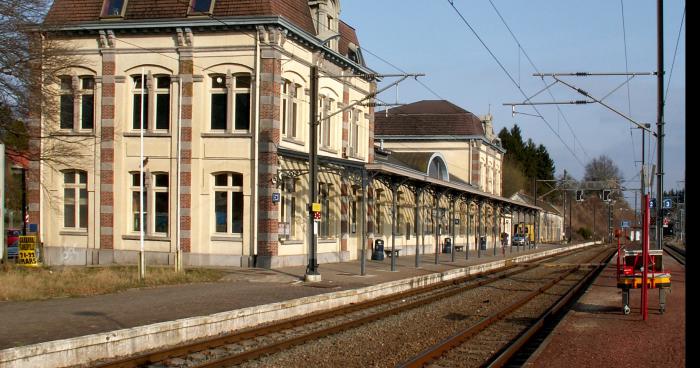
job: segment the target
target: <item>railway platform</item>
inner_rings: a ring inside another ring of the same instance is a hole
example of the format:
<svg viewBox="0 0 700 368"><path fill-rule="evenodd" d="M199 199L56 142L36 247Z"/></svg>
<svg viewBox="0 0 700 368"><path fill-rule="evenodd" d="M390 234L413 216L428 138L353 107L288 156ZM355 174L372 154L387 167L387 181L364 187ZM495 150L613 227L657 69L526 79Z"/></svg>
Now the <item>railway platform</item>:
<svg viewBox="0 0 700 368"><path fill-rule="evenodd" d="M513 258L560 248L560 244L538 244L537 248L514 247L503 256L500 248L494 258L492 248L479 254L471 249L468 261L465 252L457 252L453 263L450 254L439 253L439 260L435 265L435 253L420 255L419 268L415 268L415 255L397 257L397 271L391 272L391 257L385 257L383 261L366 260L366 275L361 277L359 260L319 265L322 281L315 283L304 283L305 265L275 269L245 268L226 268L226 275L220 282L177 285L134 289L123 292L96 296L20 302L0 302L0 349L5 349L129 328L185 318L208 315L345 290L351 290L409 278L434 274L495 261Z"/></svg>
<svg viewBox="0 0 700 368"><path fill-rule="evenodd" d="M317 283L303 283L305 266L277 269L227 269L227 274L221 282L135 289L124 292L93 297L58 299L42 301L0 303L0 367L24 366L35 355L43 355L44 366L67 366L61 363L89 356L104 349L107 342L112 353L119 354L121 346L139 346L145 341L166 345L192 336L213 335L224 330L238 329L371 298L435 282L500 267L508 263L524 262L543 255L556 253L590 244L575 245L543 244L532 249L508 250L504 256L499 249L495 256L490 248L479 256L473 249L467 260L463 252L456 253L455 262L451 262L451 255L440 253L437 265L434 254L421 255L419 268L415 268L415 255L403 256L397 258L397 271L390 271L391 259L366 262L366 276L361 276L359 261L319 265L322 281ZM596 307L600 301L587 302L581 309L594 308L594 314L606 313L611 319L635 319L640 307L632 302L632 315L622 315L613 272L612 289L604 286L602 298L611 304ZM669 297L666 318L673 318L682 303L676 297L684 297L684 290L674 284L674 291ZM546 358L546 351L538 352L536 359ZM587 342L581 342L584 350Z"/></svg>
<svg viewBox="0 0 700 368"><path fill-rule="evenodd" d="M616 287L616 261L614 257L584 294L523 366L530 367L626 367L688 367L686 360L686 278L685 267L671 257L664 257L664 267L673 277L670 291L666 295L665 312L660 307L659 293L654 289L649 289L648 318L644 321L641 314L641 289L631 290L630 301L631 312L627 316L623 313L621 301L623 290Z"/></svg>

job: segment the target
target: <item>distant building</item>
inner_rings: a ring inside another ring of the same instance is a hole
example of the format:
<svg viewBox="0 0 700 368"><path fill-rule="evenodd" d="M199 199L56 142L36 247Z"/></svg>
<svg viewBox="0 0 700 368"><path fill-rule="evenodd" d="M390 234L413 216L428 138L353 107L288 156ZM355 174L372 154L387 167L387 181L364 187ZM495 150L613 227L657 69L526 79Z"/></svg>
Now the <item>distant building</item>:
<svg viewBox="0 0 700 368"><path fill-rule="evenodd" d="M563 211L550 203L538 199L536 205L534 199L532 196L525 194L522 190L513 194L510 198L512 200L536 206L541 208L539 219L539 242L558 242L563 240L564 232L564 222ZM515 218L513 222L517 222Z"/></svg>
<svg viewBox="0 0 700 368"><path fill-rule="evenodd" d="M30 221L39 224L47 264L93 264L134 263L139 252L140 230L144 226L149 263L171 264L179 246L184 252L184 265L247 266L275 267L306 264L308 170L311 70L313 64L320 69L318 110L322 119L319 125L319 156L340 165L360 168L373 157L372 108L362 105L337 113L377 89L371 70L365 66L355 30L340 19L340 0L206 0L171 1L55 0L45 20L51 38L67 42L84 61L60 71L54 85L59 96L60 113L34 121L31 129L42 129L42 135L57 138L32 143L43 150L54 144L80 153L57 165L35 162L31 166L33 177L42 179L30 184ZM342 241L336 222L340 222L341 177L324 172L320 176L323 195L332 200L321 225L324 242L319 249L322 262L355 259L359 242L352 233ZM145 165L145 204L140 211L139 159L142 103ZM139 220L141 211L145 217L144 225Z"/></svg>
<svg viewBox="0 0 700 368"><path fill-rule="evenodd" d="M375 141L380 142L384 148L392 151L395 159L417 164L421 155L436 158L422 164L431 164L430 170L437 172L446 178L447 173L442 166L449 166L449 177L466 183L484 192L500 196L502 192L502 164L505 151L502 147L499 139L493 131L492 117L489 113L482 119L446 100L425 100L375 113Z"/></svg>
<svg viewBox="0 0 700 368"><path fill-rule="evenodd" d="M76 153L62 161L30 161L28 191L30 223L37 224L46 264L135 264L139 256L141 229L145 232L144 250L148 264L172 264L180 248L185 266L250 266L270 268L307 264L310 257L309 234L317 234L317 263L356 260L375 240L403 234L406 254L416 247L420 233L424 252L434 252L446 234L455 234L454 241L475 246L478 233L487 238L490 246L496 245L504 214L515 209L533 214L539 208L501 197L503 148L493 132L490 115L482 119L446 101L423 101L376 114L370 104L359 103L376 91L376 73L365 65L355 30L340 19L340 0L205 0L173 1L55 0L46 18L46 35L71 45L83 63L62 69L49 84L56 90L58 111L34 111L28 127L34 136L47 138L29 142L36 158L52 149ZM310 222L310 175L309 160L311 122L318 128L317 202L322 206L318 221ZM317 95L312 96L311 71L315 65L320 73ZM390 211L392 203L399 203L398 211Z"/></svg>

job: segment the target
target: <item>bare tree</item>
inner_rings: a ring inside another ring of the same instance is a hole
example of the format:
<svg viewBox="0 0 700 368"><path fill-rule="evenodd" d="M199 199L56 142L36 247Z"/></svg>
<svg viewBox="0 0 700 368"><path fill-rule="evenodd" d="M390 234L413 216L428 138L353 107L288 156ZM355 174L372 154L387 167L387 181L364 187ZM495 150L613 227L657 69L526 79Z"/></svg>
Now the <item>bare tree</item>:
<svg viewBox="0 0 700 368"><path fill-rule="evenodd" d="M94 144L94 137L67 138L58 133L59 128L58 119L60 111L58 81L57 77L68 66L82 64L82 59L69 44L54 37L54 32L61 24L46 25L42 23L51 3L51 0L2 0L0 4L0 140L10 149L30 160L39 160L52 166L64 166L82 155L80 146L86 144ZM30 129L30 118L42 120L40 129ZM42 142L31 146L29 141ZM41 150L31 148L41 146Z"/></svg>
<svg viewBox="0 0 700 368"><path fill-rule="evenodd" d="M585 168L584 181L593 181L618 182L622 177L621 171L608 155L600 155L599 157L595 158L588 163Z"/></svg>

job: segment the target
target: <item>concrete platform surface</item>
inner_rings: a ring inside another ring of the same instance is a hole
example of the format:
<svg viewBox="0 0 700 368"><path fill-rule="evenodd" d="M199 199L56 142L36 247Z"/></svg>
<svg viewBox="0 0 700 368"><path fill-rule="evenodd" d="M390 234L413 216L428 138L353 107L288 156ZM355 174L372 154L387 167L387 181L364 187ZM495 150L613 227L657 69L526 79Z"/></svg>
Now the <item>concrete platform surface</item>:
<svg viewBox="0 0 700 368"><path fill-rule="evenodd" d="M380 261L367 260L366 265L366 276L360 276L360 261L319 265L322 282L304 283L305 267L301 266L276 269L231 268L226 270L227 274L220 282L177 285L135 289L117 293L97 296L21 302L0 302L0 350L8 348L104 332L190 317L210 315L216 313L337 291L354 289L386 282L451 270L504 258L499 249L497 256L493 257L493 249L488 249L479 257L475 250L471 250L468 261L464 252L456 252L454 264L450 254L441 254L437 265L434 254L420 255L420 268L415 268L415 255L397 257L397 271L390 272L391 258ZM525 249L516 247L506 252L505 259L560 247L560 245L538 245L537 249Z"/></svg>
<svg viewBox="0 0 700 368"><path fill-rule="evenodd" d="M616 258L614 257L603 272L597 277L593 284L568 313L525 365L529 367L551 367L555 368L588 367L688 367L686 360L686 280L685 267L670 257L664 257L664 269L671 272L671 292L667 293L666 309L663 315L659 309L659 289L650 289L648 296L648 319L644 321L641 315L641 289L632 289L630 293L631 313L625 316L622 311L622 291L616 287Z"/></svg>

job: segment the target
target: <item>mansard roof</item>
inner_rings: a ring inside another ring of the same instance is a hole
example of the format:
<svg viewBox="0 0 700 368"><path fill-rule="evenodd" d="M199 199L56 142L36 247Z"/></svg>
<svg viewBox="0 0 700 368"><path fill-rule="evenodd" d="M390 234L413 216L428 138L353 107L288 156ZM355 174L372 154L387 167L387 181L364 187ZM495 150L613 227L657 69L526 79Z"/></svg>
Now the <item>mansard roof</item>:
<svg viewBox="0 0 700 368"><path fill-rule="evenodd" d="M484 136L484 129L481 120L474 114L445 100L423 100L414 103L392 108L387 111L381 111L375 112L375 136L480 136Z"/></svg>
<svg viewBox="0 0 700 368"><path fill-rule="evenodd" d="M123 18L101 18L104 0L54 0L52 5L44 21L45 26L80 26L81 23L93 25L100 22L107 24L122 24L137 23L147 21L165 21L181 19L195 20L200 19L224 19L229 20L236 17L247 18L259 16L264 17L282 17L303 31L315 37L316 33L310 9L307 0L215 0L211 16L205 15L188 15L190 0L127 0ZM340 20L339 25L340 38L338 45L338 52L345 57L350 57L350 43L360 46L355 29ZM363 62L359 60L360 65L365 66Z"/></svg>
<svg viewBox="0 0 700 368"><path fill-rule="evenodd" d="M216 18L243 16L281 16L286 18L297 26L311 34L316 34L307 0L216 0L211 17ZM127 21L140 20L160 20L167 19L188 18L189 0L127 0L123 20ZM45 19L45 24L64 24L100 21L104 0L55 0Z"/></svg>

